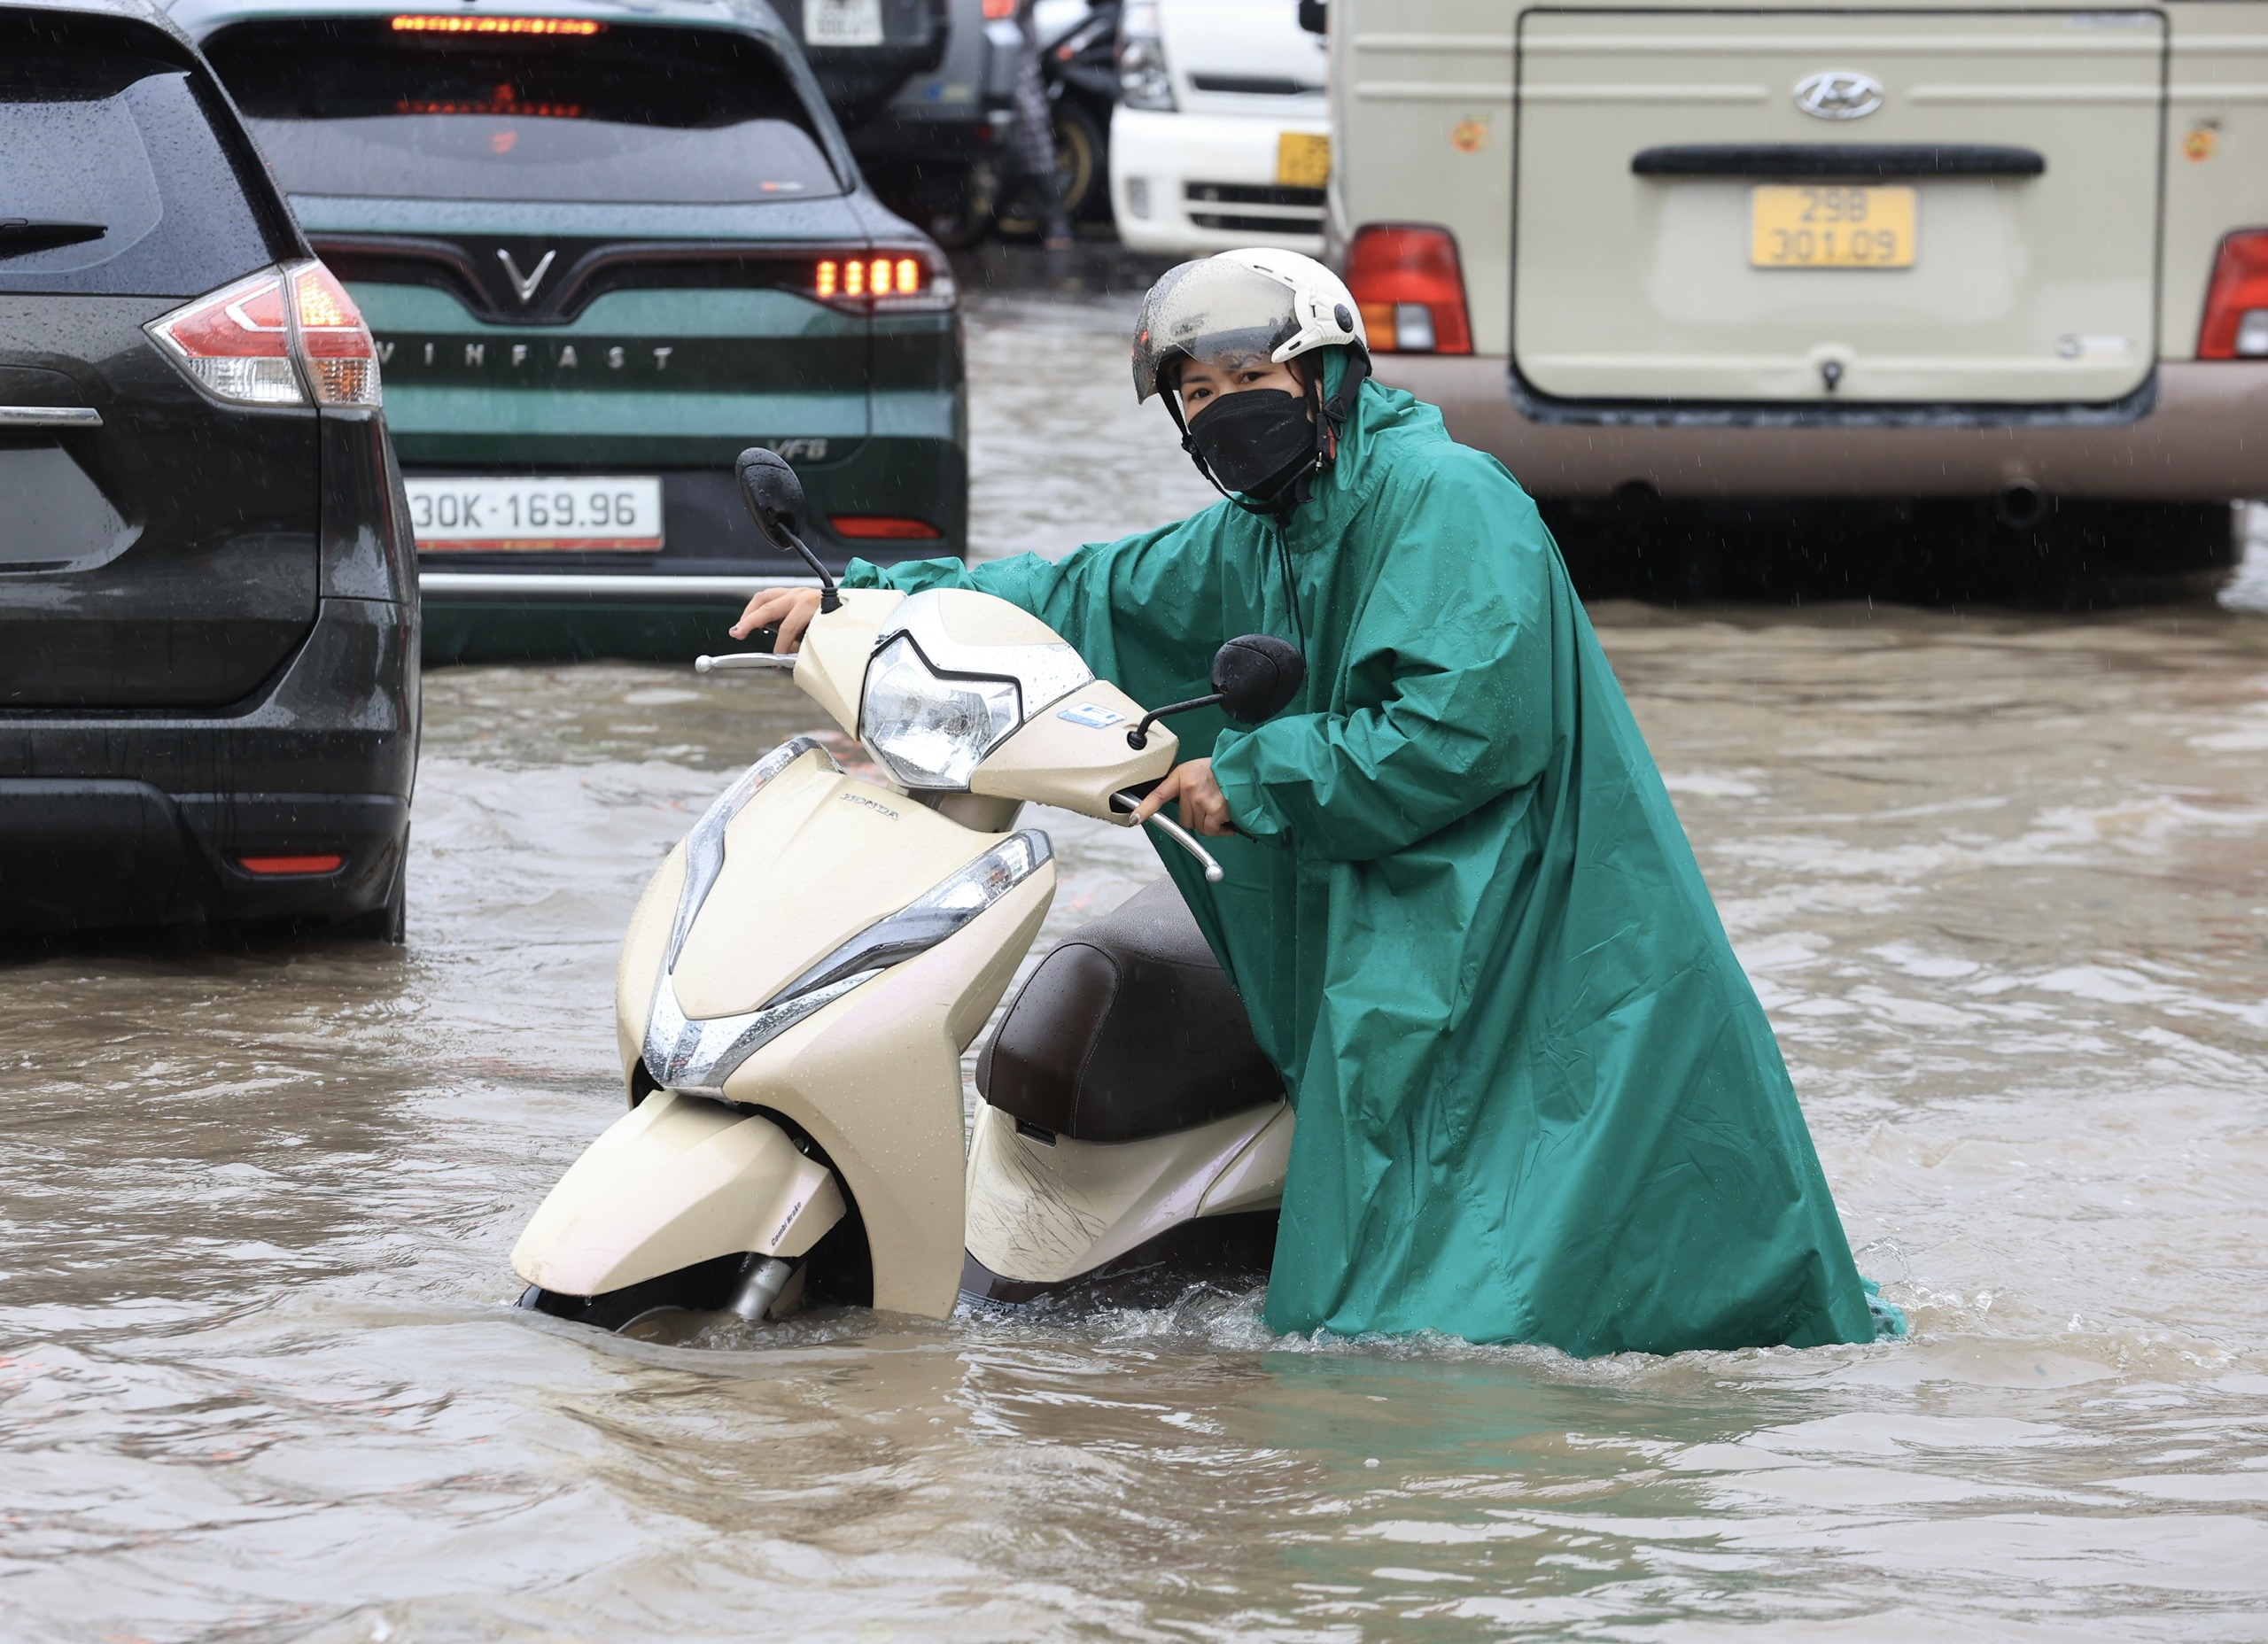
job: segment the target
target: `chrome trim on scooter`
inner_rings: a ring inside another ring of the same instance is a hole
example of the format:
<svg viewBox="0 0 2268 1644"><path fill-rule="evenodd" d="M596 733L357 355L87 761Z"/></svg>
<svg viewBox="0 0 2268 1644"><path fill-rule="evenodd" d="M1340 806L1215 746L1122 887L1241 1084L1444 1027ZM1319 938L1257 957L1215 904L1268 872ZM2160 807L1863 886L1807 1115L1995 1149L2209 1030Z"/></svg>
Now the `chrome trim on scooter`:
<svg viewBox="0 0 2268 1644"><path fill-rule="evenodd" d="M887 967L946 940L1052 858L1052 841L1039 829L1021 829L905 908L864 929L788 984L774 998L791 998L809 989L825 987L849 973Z"/></svg>
<svg viewBox="0 0 2268 1644"><path fill-rule="evenodd" d="M683 1014L670 976L665 970L656 989L642 1055L648 1072L663 1089L719 1097L725 1082L756 1051L826 1004L882 973L879 967L850 975L823 988L738 1015L689 1021Z"/></svg>
<svg viewBox="0 0 2268 1644"><path fill-rule="evenodd" d="M763 787L796 759L810 752L820 752L838 774L840 767L814 738L798 735L753 764L705 810L687 838L687 869L663 967L665 977L673 969L692 925L723 866L726 828Z"/></svg>
<svg viewBox="0 0 2268 1644"><path fill-rule="evenodd" d="M1021 691L1022 715L1028 719L1070 693L1091 682L1096 677L1074 647L1067 643L1005 646L969 645L951 637L944 628L938 588L913 593L898 604L877 635L874 653L878 655L899 634L908 635L930 668L944 674L1013 679Z"/></svg>

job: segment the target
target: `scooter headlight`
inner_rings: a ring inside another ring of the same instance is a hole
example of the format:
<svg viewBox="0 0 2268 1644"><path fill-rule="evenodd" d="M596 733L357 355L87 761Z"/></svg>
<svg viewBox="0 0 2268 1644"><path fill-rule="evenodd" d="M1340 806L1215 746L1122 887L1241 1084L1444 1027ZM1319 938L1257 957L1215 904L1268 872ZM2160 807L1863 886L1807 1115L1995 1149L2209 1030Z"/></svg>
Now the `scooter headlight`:
<svg viewBox="0 0 2268 1644"><path fill-rule="evenodd" d="M878 652L869 663L861 700L859 732L862 743L895 781L908 790L964 790L983 758L1022 722L1021 692L1009 679L940 676L930 666L910 638L901 634Z"/></svg>

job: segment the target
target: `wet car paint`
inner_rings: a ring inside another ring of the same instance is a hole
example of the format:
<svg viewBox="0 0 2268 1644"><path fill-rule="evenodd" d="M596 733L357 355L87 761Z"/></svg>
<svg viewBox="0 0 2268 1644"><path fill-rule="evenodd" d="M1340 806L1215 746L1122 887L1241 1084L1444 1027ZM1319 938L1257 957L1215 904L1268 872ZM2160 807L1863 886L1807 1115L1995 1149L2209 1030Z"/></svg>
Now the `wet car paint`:
<svg viewBox="0 0 2268 1644"><path fill-rule="evenodd" d="M134 293L23 290L0 294L0 392L96 413L95 424L10 433L0 444L9 576L0 577L0 930L86 928L144 923L353 919L384 907L400 880L417 742L416 593L407 518L381 414L359 408L226 405L198 391L145 332L146 324L265 265L306 260L307 248L210 81L193 105L219 145L216 170L168 178L167 199L192 252ZM205 74L186 40L135 6L98 4L50 12L42 29L181 65L193 88ZM246 870L245 857L338 857L327 871L261 875ZM236 242L220 231L241 215L248 225ZM72 550L54 563L22 557ZM166 163L189 167L179 143Z"/></svg>

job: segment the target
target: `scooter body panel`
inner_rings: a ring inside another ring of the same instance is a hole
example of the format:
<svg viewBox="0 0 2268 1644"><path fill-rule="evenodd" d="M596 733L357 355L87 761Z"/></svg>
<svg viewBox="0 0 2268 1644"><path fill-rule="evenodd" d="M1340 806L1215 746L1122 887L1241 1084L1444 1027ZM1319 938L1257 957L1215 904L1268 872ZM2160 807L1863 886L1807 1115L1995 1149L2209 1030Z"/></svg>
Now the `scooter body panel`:
<svg viewBox="0 0 2268 1644"><path fill-rule="evenodd" d="M1056 873L1051 861L944 941L835 999L754 1052L725 1080L725 1102L773 1111L807 1133L838 1170L866 1224L877 1307L941 1318L951 1312L961 1268L964 1140L960 1058L999 1000L1052 903ZM687 1016L716 1017L751 1009L856 933L884 919L999 842L1001 836L962 826L894 791L839 774L822 753L790 762L727 825L724 860L687 934L671 981ZM657 873L632 920L617 978L618 1036L626 1081L635 1074L687 876L686 847L680 844Z"/></svg>
<svg viewBox="0 0 2268 1644"><path fill-rule="evenodd" d="M1130 826L1129 815L1111 806L1114 793L1161 778L1178 759L1178 738L1162 724L1153 725L1144 749L1131 748L1126 737L1144 716L1142 707L1107 681L1092 680L1025 723L988 755L971 777L971 791L1048 804Z"/></svg>
<svg viewBox="0 0 2268 1644"><path fill-rule="evenodd" d="M778 1113L807 1131L839 1170L863 1217L872 1258L874 1307L941 1319L952 1311L961 1271L965 1214L962 1055L1001 997L1045 916L1056 882L1052 861L944 942L834 1003L754 1054L726 1082L725 1097Z"/></svg>
<svg viewBox="0 0 2268 1644"><path fill-rule="evenodd" d="M513 1251L512 1265L524 1280L550 1291L572 1295L601 1294L721 1256L743 1251L791 1258L805 1253L845 1213L835 1178L822 1166L801 1154L777 1124L723 1105L672 1092L657 1092L615 1123L573 1165L539 1208Z"/></svg>
<svg viewBox="0 0 2268 1644"><path fill-rule="evenodd" d="M1022 1283L1058 1283L1092 1271L1169 1229L1203 1215L1265 1209L1279 1202L1293 1123L1289 1105L1278 1101L1192 1128L1131 1142L1095 1144L1059 1136L1051 1142L1020 1133L1014 1116L983 1103L977 1106L967 1165L967 1252L990 1272Z"/></svg>
<svg viewBox="0 0 2268 1644"><path fill-rule="evenodd" d="M753 1011L858 933L896 912L997 844L1000 838L959 825L891 789L837 772L825 754L817 752L791 763L747 804L726 828L724 864L683 943L672 975L680 1009L689 1020L714 1019Z"/></svg>

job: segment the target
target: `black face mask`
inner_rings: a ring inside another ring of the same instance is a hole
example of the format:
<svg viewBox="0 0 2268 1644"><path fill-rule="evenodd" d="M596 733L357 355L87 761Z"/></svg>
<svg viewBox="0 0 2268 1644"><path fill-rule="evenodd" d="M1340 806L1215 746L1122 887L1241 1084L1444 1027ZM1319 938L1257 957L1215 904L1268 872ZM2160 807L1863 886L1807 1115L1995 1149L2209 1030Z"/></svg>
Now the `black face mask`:
<svg viewBox="0 0 2268 1644"><path fill-rule="evenodd" d="M1222 487L1269 501L1286 491L1301 471L1313 464L1317 455L1317 431L1306 398L1278 391L1256 389L1221 395L1188 421L1187 433Z"/></svg>

